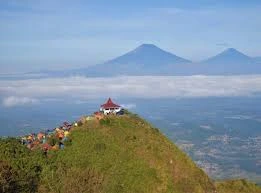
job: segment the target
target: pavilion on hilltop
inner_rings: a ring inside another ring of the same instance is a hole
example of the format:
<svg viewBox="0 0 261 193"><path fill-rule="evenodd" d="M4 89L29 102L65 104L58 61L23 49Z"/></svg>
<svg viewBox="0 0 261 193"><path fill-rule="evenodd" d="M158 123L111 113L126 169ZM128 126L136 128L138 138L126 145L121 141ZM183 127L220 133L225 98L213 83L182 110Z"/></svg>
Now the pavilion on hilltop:
<svg viewBox="0 0 261 193"><path fill-rule="evenodd" d="M106 115L109 114L117 114L121 112L122 112L123 109L122 108L120 105L114 103L111 99L112 98L109 98L106 103L101 105L100 108L100 112L101 112Z"/></svg>

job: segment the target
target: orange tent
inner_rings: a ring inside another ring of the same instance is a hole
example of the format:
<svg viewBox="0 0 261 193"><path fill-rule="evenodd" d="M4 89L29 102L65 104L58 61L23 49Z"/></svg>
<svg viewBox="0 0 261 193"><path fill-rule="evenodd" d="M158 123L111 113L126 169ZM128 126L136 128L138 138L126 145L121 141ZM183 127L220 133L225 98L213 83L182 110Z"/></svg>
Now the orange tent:
<svg viewBox="0 0 261 193"><path fill-rule="evenodd" d="M94 115L95 118L99 120L103 119L104 117L104 115L103 114L99 112L95 112Z"/></svg>
<svg viewBox="0 0 261 193"><path fill-rule="evenodd" d="M40 132L40 134L39 132L37 136L38 140L40 140L44 137L44 133Z"/></svg>
<svg viewBox="0 0 261 193"><path fill-rule="evenodd" d="M46 143L42 145L42 149L46 151L51 149L53 147L51 146L47 143Z"/></svg>

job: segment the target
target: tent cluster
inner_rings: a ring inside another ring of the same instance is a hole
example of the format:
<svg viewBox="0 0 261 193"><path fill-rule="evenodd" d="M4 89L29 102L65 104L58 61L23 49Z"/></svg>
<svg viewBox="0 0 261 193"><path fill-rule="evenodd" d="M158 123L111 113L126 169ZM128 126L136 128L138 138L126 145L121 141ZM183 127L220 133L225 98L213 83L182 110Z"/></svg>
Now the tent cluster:
<svg viewBox="0 0 261 193"><path fill-rule="evenodd" d="M49 150L54 150L63 149L65 143L71 141L70 137L69 137L71 130L72 132L73 127L77 127L80 126L85 123L92 120L99 120L104 118L103 114L99 112L99 114L95 113L91 116L83 116L78 120L74 122L71 124L67 122L65 122L59 127L52 129L45 130L44 132L42 131L38 133L32 133L30 134L19 138L22 144L27 146L30 150L38 149L40 147L46 155Z"/></svg>
<svg viewBox="0 0 261 193"><path fill-rule="evenodd" d="M40 147L46 155L49 150L54 150L63 149L66 142L71 140L68 137L73 127L77 127L89 121L94 120L98 121L102 119L106 116L111 114L114 115L123 115L124 113L123 108L120 106L112 102L111 98L109 98L107 102L105 104L101 105L100 111L96 112L91 116L84 116L82 117L77 121L72 124L65 122L59 127L49 130L49 129L43 132L36 133L32 133L26 136L21 137L20 139L22 144L27 146L28 148L32 150L36 149Z"/></svg>
<svg viewBox="0 0 261 193"><path fill-rule="evenodd" d="M64 143L70 139L68 137L72 128L72 124L67 123L69 122L64 122L62 126L53 129L49 129L43 132L36 133L32 133L26 136L21 137L21 142L22 144L27 146L29 149L33 150L40 147L45 153L50 150L54 150L63 149L64 147Z"/></svg>

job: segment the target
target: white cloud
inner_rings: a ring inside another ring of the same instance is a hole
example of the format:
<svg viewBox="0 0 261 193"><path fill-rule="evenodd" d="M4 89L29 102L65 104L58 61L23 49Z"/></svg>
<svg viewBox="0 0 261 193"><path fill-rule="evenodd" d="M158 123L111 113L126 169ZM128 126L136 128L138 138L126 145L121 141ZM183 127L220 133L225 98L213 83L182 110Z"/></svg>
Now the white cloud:
<svg viewBox="0 0 261 193"><path fill-rule="evenodd" d="M25 97L19 97L12 96L4 98L2 102L3 106L8 107L19 106L21 105L34 104L38 102L38 100L36 99Z"/></svg>
<svg viewBox="0 0 261 193"><path fill-rule="evenodd" d="M3 105L10 106L21 104L33 104L39 100L48 101L48 99L69 99L73 101L79 101L99 98L116 97L127 98L125 97L140 98L168 98L201 97L217 97L252 96L261 94L261 75L247 75L243 76L126 76L106 78L93 78L79 77L57 78L34 79L22 80L0 80L0 97L4 98Z"/></svg>
<svg viewBox="0 0 261 193"><path fill-rule="evenodd" d="M131 103L129 104L121 104L122 107L128 109L132 109L136 108L136 104Z"/></svg>

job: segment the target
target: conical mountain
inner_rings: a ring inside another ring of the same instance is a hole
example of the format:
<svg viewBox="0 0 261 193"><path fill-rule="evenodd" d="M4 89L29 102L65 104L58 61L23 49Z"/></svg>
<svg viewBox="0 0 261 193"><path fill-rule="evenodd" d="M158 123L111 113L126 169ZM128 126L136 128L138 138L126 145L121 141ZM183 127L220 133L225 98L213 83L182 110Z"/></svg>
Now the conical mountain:
<svg viewBox="0 0 261 193"><path fill-rule="evenodd" d="M175 66L184 64L191 63L191 61L175 55L160 48L152 44L143 44L131 51L125 54L103 63L91 67L87 69L87 74L108 75L154 75L167 74L172 71Z"/></svg>
<svg viewBox="0 0 261 193"><path fill-rule="evenodd" d="M175 55L169 52L165 51L158 47L152 44L143 44L141 45L135 49L123 55L111 60L105 63L124 64L136 64L145 65L149 67L152 65L156 65L160 66L161 65L172 64L185 63L189 63L190 61Z"/></svg>
<svg viewBox="0 0 261 193"><path fill-rule="evenodd" d="M247 64L251 63L252 59L252 58L233 48L229 48L219 54L208 59L203 62L203 63L212 64Z"/></svg>

